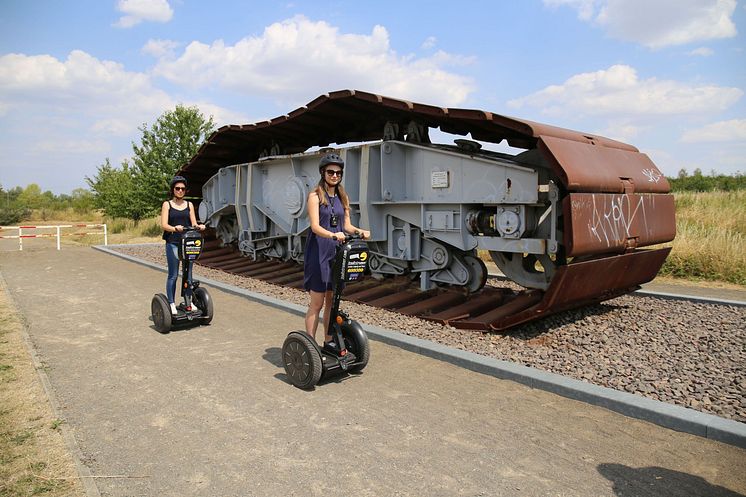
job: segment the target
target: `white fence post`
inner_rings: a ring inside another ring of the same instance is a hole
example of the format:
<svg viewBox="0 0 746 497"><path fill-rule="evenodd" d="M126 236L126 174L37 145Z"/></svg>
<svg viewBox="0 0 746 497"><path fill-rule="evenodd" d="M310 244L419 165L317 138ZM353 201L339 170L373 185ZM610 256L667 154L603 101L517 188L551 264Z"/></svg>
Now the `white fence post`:
<svg viewBox="0 0 746 497"><path fill-rule="evenodd" d="M57 249L58 251L61 250L60 243L60 226L56 226L57 245Z"/></svg>
<svg viewBox="0 0 746 497"><path fill-rule="evenodd" d="M18 230L19 242L19 250L21 251L23 250L22 241L22 227L19 226Z"/></svg>
<svg viewBox="0 0 746 497"><path fill-rule="evenodd" d="M104 233L104 238L105 246L108 245L107 225L107 224L104 223L103 225Z"/></svg>

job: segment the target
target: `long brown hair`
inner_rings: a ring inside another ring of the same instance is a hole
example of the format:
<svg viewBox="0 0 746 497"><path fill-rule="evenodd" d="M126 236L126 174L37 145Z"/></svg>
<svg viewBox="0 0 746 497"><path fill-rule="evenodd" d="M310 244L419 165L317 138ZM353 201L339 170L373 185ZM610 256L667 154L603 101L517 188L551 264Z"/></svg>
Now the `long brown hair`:
<svg viewBox="0 0 746 497"><path fill-rule="evenodd" d="M314 190L318 196L320 201L320 205L327 205L328 203L326 191L325 186L325 181L323 177L322 177ZM349 198L343 186L340 183L335 186L337 195L340 199L342 203L343 207L345 211L349 211L350 206L349 202Z"/></svg>

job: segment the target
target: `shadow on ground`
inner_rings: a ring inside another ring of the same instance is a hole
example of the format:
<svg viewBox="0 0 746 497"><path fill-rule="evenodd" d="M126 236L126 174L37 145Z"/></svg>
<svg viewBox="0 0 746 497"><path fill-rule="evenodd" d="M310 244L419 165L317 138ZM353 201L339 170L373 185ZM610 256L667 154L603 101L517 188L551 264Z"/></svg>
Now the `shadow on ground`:
<svg viewBox="0 0 746 497"><path fill-rule="evenodd" d="M597 471L612 483L614 492L617 497L737 497L744 497L744 494L738 493L721 486L713 485L701 477L660 467L648 467L636 468L618 464L598 464Z"/></svg>

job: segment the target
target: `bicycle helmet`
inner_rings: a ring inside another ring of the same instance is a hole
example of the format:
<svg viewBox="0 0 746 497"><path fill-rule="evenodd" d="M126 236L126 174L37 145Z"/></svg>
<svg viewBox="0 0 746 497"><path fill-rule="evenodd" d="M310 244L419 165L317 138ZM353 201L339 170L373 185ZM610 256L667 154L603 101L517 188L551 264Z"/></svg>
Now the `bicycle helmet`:
<svg viewBox="0 0 746 497"><path fill-rule="evenodd" d="M169 191L172 195L174 190L173 190L175 185L178 183L183 183L186 188L188 185L188 183L185 177L178 175L174 177L173 178L170 182Z"/></svg>
<svg viewBox="0 0 746 497"><path fill-rule="evenodd" d="M330 153L323 156L320 162L319 169L319 173L323 174L324 169L327 165L332 164L339 165L342 170L344 170L344 161L339 155L334 153Z"/></svg>

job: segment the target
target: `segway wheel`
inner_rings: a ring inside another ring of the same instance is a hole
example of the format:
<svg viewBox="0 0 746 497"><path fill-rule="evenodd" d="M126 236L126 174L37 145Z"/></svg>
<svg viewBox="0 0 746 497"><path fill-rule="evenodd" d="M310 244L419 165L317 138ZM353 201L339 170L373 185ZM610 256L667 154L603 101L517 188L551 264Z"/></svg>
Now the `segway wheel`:
<svg viewBox="0 0 746 497"><path fill-rule="evenodd" d="M156 294L153 298L151 304L152 317L156 330L162 333L166 333L170 332L172 324L172 317L170 307L166 297L162 294Z"/></svg>
<svg viewBox="0 0 746 497"><path fill-rule="evenodd" d="M213 302L209 293L206 289L199 287L194 292L194 302L203 313L202 324L208 324L212 321L214 313Z"/></svg>
<svg viewBox="0 0 746 497"><path fill-rule="evenodd" d="M370 348L368 338L361 326L358 322L352 320L342 326L341 330L346 346L355 356L357 360L355 364L347 370L353 373L362 371L366 367L370 357Z"/></svg>
<svg viewBox="0 0 746 497"><path fill-rule="evenodd" d="M296 331L289 334L284 343L282 349L282 359L288 379L295 386L302 389L307 389L312 388L317 384L321 377L322 373L322 358L317 346L312 342L312 338L305 333Z"/></svg>

